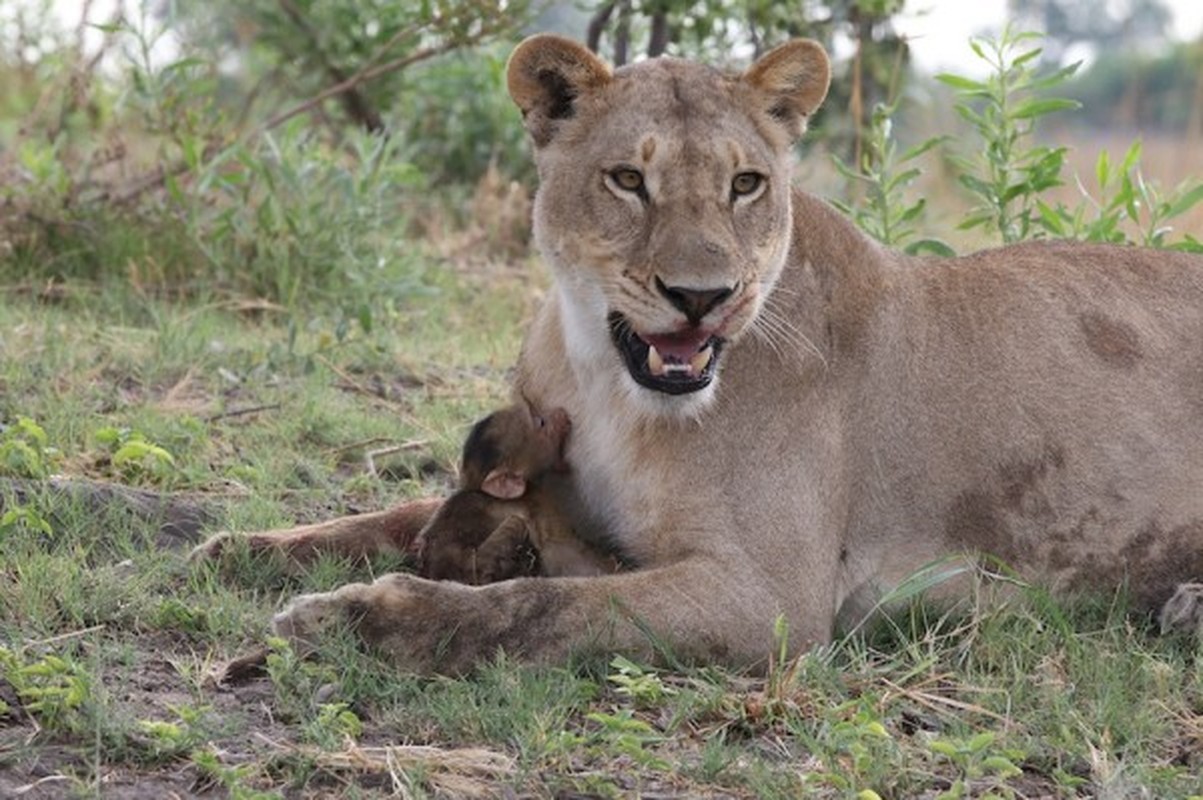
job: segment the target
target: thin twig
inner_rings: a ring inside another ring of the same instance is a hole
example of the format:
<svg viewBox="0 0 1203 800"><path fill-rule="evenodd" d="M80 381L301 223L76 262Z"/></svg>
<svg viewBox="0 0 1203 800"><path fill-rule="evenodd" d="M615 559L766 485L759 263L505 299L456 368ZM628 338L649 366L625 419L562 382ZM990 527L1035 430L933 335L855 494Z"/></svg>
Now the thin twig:
<svg viewBox="0 0 1203 800"><path fill-rule="evenodd" d="M35 647L41 647L84 636L102 630L106 627L103 623L90 627L57 635L45 639L29 641L21 647L21 652L23 653Z"/></svg>
<svg viewBox="0 0 1203 800"><path fill-rule="evenodd" d="M128 186L124 192L111 196L111 202L116 205L124 205L136 199L145 192L165 185L169 178L177 177L187 172L190 168L189 163L182 160L169 167L161 165ZM210 141L203 149L200 161L209 161L229 144L224 142ZM101 195L100 200L106 200L110 197L106 194Z"/></svg>
<svg viewBox="0 0 1203 800"><path fill-rule="evenodd" d="M363 385L352 376L328 358L320 354L314 354L316 359L342 379L350 389L359 393L374 397L380 397L378 393Z"/></svg>
<svg viewBox="0 0 1203 800"><path fill-rule="evenodd" d="M242 416L269 410L277 410L281 408L282 404L278 402L229 410L210 415L203 420L206 422L212 422L227 418Z"/></svg>
<svg viewBox="0 0 1203 800"><path fill-rule="evenodd" d="M399 445L371 450L365 453L365 459L369 474L373 477L378 477L378 473L376 468L375 459L382 456L400 452L404 452L419 449L427 445L429 441L423 440L410 440Z"/></svg>
<svg viewBox="0 0 1203 800"><path fill-rule="evenodd" d="M391 400L379 392L364 385L329 359L317 353L315 358L341 378L344 383L338 384L339 388L345 388L384 403L390 407L398 409L405 409L401 404Z"/></svg>
<svg viewBox="0 0 1203 800"><path fill-rule="evenodd" d="M13 790L13 796L18 797L22 796L39 788L45 784L72 780L71 776L60 774L56 774L43 777L32 783L17 788Z"/></svg>
<svg viewBox="0 0 1203 800"><path fill-rule="evenodd" d="M406 56L400 57L376 66L367 65L349 78L322 91L305 101L271 118L257 132L264 132L272 129L292 118L309 110L330 98L356 88L361 84L420 62L473 42L502 29L504 25L500 23L494 26L487 26L467 39L452 39L439 45L423 48Z"/></svg>
<svg viewBox="0 0 1203 800"><path fill-rule="evenodd" d="M978 705L961 701L941 695L915 691L898 685L882 677L882 682L893 691L938 713L947 712L949 708L979 714L995 720L1001 723L1008 729L1018 724L1014 720L990 711Z"/></svg>
<svg viewBox="0 0 1203 800"><path fill-rule="evenodd" d="M379 436L369 437L369 438L342 445L324 450L323 454L329 456L338 455L348 451L388 441L392 441L391 437Z"/></svg>

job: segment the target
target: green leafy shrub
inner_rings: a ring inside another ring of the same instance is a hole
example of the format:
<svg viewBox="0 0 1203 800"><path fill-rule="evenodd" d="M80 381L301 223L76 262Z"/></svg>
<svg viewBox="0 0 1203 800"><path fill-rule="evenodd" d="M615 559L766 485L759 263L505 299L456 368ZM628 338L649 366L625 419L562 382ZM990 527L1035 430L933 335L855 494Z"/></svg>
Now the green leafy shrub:
<svg viewBox="0 0 1203 800"><path fill-rule="evenodd" d="M970 40L971 49L992 70L984 80L945 72L936 79L953 89L959 99L955 109L968 124L979 147L977 157L952 154L958 181L978 203L966 213L958 227L963 230L984 229L1008 243L1049 236L1096 242L1131 244L1203 252L1203 242L1188 232L1175 241L1173 221L1203 202L1203 181L1187 181L1167 192L1143 177L1140 167L1141 142L1132 143L1118 167L1112 164L1108 151L1102 151L1095 164L1096 194L1091 194L1080 177L1073 178L1082 198L1073 207L1047 196L1048 190L1066 184L1066 148L1031 144L1038 121L1051 114L1080 107L1075 100L1044 96L1044 91L1062 86L1078 67L1074 64L1042 75L1035 66L1042 49L1030 45L1040 35L1006 28L998 39ZM836 158L837 169L852 185L864 189L862 203L835 203L865 231L883 243L914 253L954 254L943 241L915 238L925 201L908 202L906 190L922 172L913 161L949 140L945 137L929 138L899 155L889 122L894 109L882 106L875 110L861 161L853 167Z"/></svg>
<svg viewBox="0 0 1203 800"><path fill-rule="evenodd" d="M53 464L59 456L58 449L49 446L47 435L42 427L28 417L18 416L14 423L0 428L0 475L42 480L50 475Z"/></svg>
<svg viewBox="0 0 1203 800"><path fill-rule="evenodd" d="M510 177L527 180L533 177L533 168L520 119L505 89L505 67L509 50L508 46L457 53L431 62L412 72L396 118L403 142L401 155L417 167L432 187L453 184L470 186L479 181L491 164Z"/></svg>
<svg viewBox="0 0 1203 800"><path fill-rule="evenodd" d="M420 172L406 160L420 157L435 174L432 183L476 178L493 162L522 164L521 130L503 92L501 50L443 65L410 79L409 67L511 33L525 18L525 4L493 2L399 4L253 1L157 7L139 2L117 23L97 26L117 64L83 63L71 37L38 33L37 44L0 57L0 74L11 64L40 71L40 95L65 94L64 108L19 96L21 128L0 147L0 200L8 212L0 220L0 271L23 281L128 280L142 290L253 297L296 314L334 303L348 320L371 320L374 306L409 297L422 280L409 239L410 207L425 200ZM456 109L450 124L441 105ZM407 130L389 133L388 120Z"/></svg>
<svg viewBox="0 0 1203 800"><path fill-rule="evenodd" d="M960 182L979 202L959 226L963 229L992 226L1005 244L1029 238L1038 225L1035 203L1040 193L1062 184L1066 147L1027 146L1039 119L1057 111L1078 108L1078 102L1039 94L1064 82L1079 67L1077 63L1040 76L1034 67L1042 49L1024 47L1040 34L1014 31L1008 26L998 39L970 40L972 51L991 68L991 73L984 82L946 73L936 78L955 90L961 99L955 110L969 123L982 147L977 159L956 156Z"/></svg>
<svg viewBox="0 0 1203 800"><path fill-rule="evenodd" d="M173 477L176 471L175 459L169 451L150 440L141 431L105 426L96 431L94 435L97 442L109 451L111 464L118 473L128 480L144 479L151 482L163 483Z"/></svg>
<svg viewBox="0 0 1203 800"><path fill-rule="evenodd" d="M63 733L80 733L87 729L87 706L92 696L92 678L82 666L66 657L50 653L40 657L32 658L23 653L0 646L0 674L14 689L25 711L37 718L41 726L51 731Z"/></svg>
<svg viewBox="0 0 1203 800"><path fill-rule="evenodd" d="M418 183L418 171L398 157L396 138L357 132L349 134L345 149L333 146L297 122L276 133L265 133L256 145L235 145L204 165L193 189L170 184L171 196L188 225L189 234L218 277L241 291L292 307L316 300L361 300L367 295L403 297L416 287L415 268L411 252L396 243L404 224L403 199Z"/></svg>
<svg viewBox="0 0 1203 800"><path fill-rule="evenodd" d="M860 164L855 169L837 156L833 157L838 170L848 180L863 187L865 195L863 206L836 201L836 205L853 219L862 229L887 246L901 247L909 254L929 252L941 255L953 255L952 249L944 242L931 238L915 238L918 234L916 222L924 212L926 201L922 198L908 204L904 192L922 172L913 163L925 153L942 143L945 137L929 138L899 155L897 142L892 137L892 107L880 105L875 108Z"/></svg>
<svg viewBox="0 0 1203 800"><path fill-rule="evenodd" d="M1097 158L1095 173L1098 195L1094 196L1078 181L1082 198L1072 209L1063 203L1050 204L1037 200L1041 226L1055 236L1098 242L1137 243L1147 246L1203 252L1203 242L1187 232L1180 241L1171 243L1168 238L1174 230L1171 222L1203 201L1203 182L1184 182L1166 195L1154 184L1144 179L1139 166L1142 146L1139 140L1131 145L1118 166L1112 165L1108 151L1103 150Z"/></svg>

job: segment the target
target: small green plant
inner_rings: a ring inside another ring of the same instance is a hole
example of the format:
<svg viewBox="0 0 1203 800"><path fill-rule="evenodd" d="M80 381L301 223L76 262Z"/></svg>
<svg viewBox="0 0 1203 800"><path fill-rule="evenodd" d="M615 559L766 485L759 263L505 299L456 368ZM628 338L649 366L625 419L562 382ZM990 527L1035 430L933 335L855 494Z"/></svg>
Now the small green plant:
<svg viewBox="0 0 1203 800"><path fill-rule="evenodd" d="M972 797L999 798L1010 798L1015 796L1014 791L1005 785L1008 780L1024 773L1014 762L1023 758L1023 753L1017 750L997 746L995 733L983 732L965 739L945 738L933 740L929 745L931 752L950 761L960 774L949 789L937 795L937 800L960 800L972 791Z"/></svg>
<svg viewBox="0 0 1203 800"><path fill-rule="evenodd" d="M944 141L946 137L931 137L899 155L897 143L892 136L892 117L896 108L879 104L874 110L861 161L854 169L837 156L833 156L836 167L843 176L863 188L865 200L862 206L835 201L836 205L853 219L859 227L887 246L899 247L909 254L930 253L946 256L956 255L950 246L937 239L927 238L915 239L918 233L915 223L921 218L927 201L922 198L908 204L904 192L922 172L912 164L924 154Z"/></svg>
<svg viewBox="0 0 1203 800"><path fill-rule="evenodd" d="M638 706L645 707L659 705L666 697L676 694L676 689L665 685L659 676L655 671L642 667L620 655L611 659L610 666L614 671L607 676L607 680L616 687L617 693L631 698Z"/></svg>
<svg viewBox="0 0 1203 800"><path fill-rule="evenodd" d="M316 715L303 725L303 733L305 738L324 749L334 749L340 747L348 740L355 740L363 733L363 723L346 702L318 703Z"/></svg>
<svg viewBox="0 0 1203 800"><path fill-rule="evenodd" d="M267 642L269 650L266 663L267 671L275 691L275 700L280 716L293 721L307 720L321 715L321 705L317 699L322 688L337 683L337 675L329 665L303 659L287 640L276 637L269 637ZM320 727L317 732L322 733Z"/></svg>
<svg viewBox="0 0 1203 800"><path fill-rule="evenodd" d="M177 721L155 720L139 720L137 726L149 754L155 760L175 758L190 752L209 738L204 722L211 709L206 706L173 706L169 708L177 717Z"/></svg>
<svg viewBox="0 0 1203 800"><path fill-rule="evenodd" d="M1098 198L1092 197L1079 180L1078 186L1084 198L1072 211L1061 203L1051 206L1042 200L1037 201L1041 224L1051 233L1058 236L1098 242L1123 243L1128 240L1122 226L1124 221L1137 215L1136 194L1131 176L1138 163L1141 149L1139 141L1132 144L1118 168L1112 167L1108 150L1102 150L1097 158L1095 171L1099 194Z"/></svg>
<svg viewBox="0 0 1203 800"><path fill-rule="evenodd" d="M648 750L647 746L658 744L664 741L665 737L644 720L636 718L632 709L624 708L611 713L601 712L590 712L585 718L600 727L589 739L599 752L614 751L626 756L641 766L657 769L668 769L668 763Z"/></svg>
<svg viewBox="0 0 1203 800"><path fill-rule="evenodd" d="M0 475L31 479L44 479L50 475L53 463L59 456L58 450L49 446L47 434L41 426L33 420L24 416L18 416L15 422L6 426L0 426Z"/></svg>
<svg viewBox="0 0 1203 800"><path fill-rule="evenodd" d="M136 430L106 426L96 431L94 437L98 443L110 451L110 460L112 465L123 477L134 480L144 479L154 482L164 482L175 475L175 460L170 452L147 438L142 432Z"/></svg>
<svg viewBox="0 0 1203 800"><path fill-rule="evenodd" d="M37 509L24 505L12 505L0 517L0 542L14 535L28 534L33 533L45 536L53 536L53 528Z"/></svg>
<svg viewBox="0 0 1203 800"><path fill-rule="evenodd" d="M983 146L976 159L956 157L960 182L979 202L960 225L960 229L993 228L1005 244L1025 240L1041 229L1036 202L1042 192L1062 184L1066 147L1028 146L1038 120L1052 113L1080 107L1074 100L1040 96L1043 92L1064 82L1079 68L1076 63L1047 74L1038 74L1034 65L1043 50L1025 47L1041 35L1033 32L1017 32L1008 25L997 39L970 40L970 46L977 57L988 64L992 72L984 81L947 73L937 75L937 79L954 90L960 98L955 109L971 126Z"/></svg>
<svg viewBox="0 0 1203 800"><path fill-rule="evenodd" d="M1187 233L1181 241L1170 243L1167 237L1174 230L1170 222L1203 201L1203 182L1185 182L1165 197L1155 184L1145 180L1140 170L1142 143L1138 140L1129 147L1119 165L1113 165L1107 150L1102 150L1096 160L1095 173L1098 195L1094 196L1078 181L1082 200L1072 209L1061 203L1051 206L1041 200L1037 203L1041 223L1046 230L1058 236L1097 242L1133 243L1131 233L1134 228L1142 245L1203 252L1203 242Z"/></svg>
<svg viewBox="0 0 1203 800"><path fill-rule="evenodd" d="M813 744L823 764L823 769L810 774L805 779L807 783L829 786L838 790L843 796L860 800L872 800L881 797L877 789L884 790L896 777L893 773L898 762L897 745L866 697L841 703L828 713L829 722Z"/></svg>
<svg viewBox="0 0 1203 800"><path fill-rule="evenodd" d="M220 757L211 749L197 749L191 755L191 761L206 782L224 787L232 800L279 800L283 797L282 793L261 791L248 787L246 783L259 769L255 763L228 766L222 763Z"/></svg>
<svg viewBox="0 0 1203 800"><path fill-rule="evenodd" d="M784 614L780 614L774 619L773 634L774 649L771 654L765 692L766 697L780 699L794 682L797 675L798 661L789 659L789 624Z"/></svg>
<svg viewBox="0 0 1203 800"><path fill-rule="evenodd" d="M192 633L203 633L209 630L210 626L209 617L205 609L188 604L176 597L168 597L159 602L153 610L150 623L153 627L165 630L184 631Z"/></svg>
<svg viewBox="0 0 1203 800"><path fill-rule="evenodd" d="M56 732L78 734L87 729L87 705L92 696L91 676L80 664L52 653L31 660L20 651L12 651L0 645L0 674L14 689L25 711L35 717L43 728Z"/></svg>

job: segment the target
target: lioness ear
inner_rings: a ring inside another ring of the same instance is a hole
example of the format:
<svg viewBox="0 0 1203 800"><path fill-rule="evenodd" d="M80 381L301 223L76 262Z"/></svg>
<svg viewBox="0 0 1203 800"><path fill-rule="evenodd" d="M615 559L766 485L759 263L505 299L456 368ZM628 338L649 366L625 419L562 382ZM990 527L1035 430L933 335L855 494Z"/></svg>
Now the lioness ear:
<svg viewBox="0 0 1203 800"><path fill-rule="evenodd" d="M742 76L743 81L767 95L770 104L766 111L784 125L792 138L798 139L806 129L807 120L819 106L825 97L830 83L830 67L828 58L821 45L812 40L797 39L778 46L756 61Z"/></svg>
<svg viewBox="0 0 1203 800"><path fill-rule="evenodd" d="M526 481L523 476L512 471L500 469L493 469L485 478L481 485L481 490L496 499L509 500L517 499L523 496L526 490Z"/></svg>
<svg viewBox="0 0 1203 800"><path fill-rule="evenodd" d="M528 38L519 44L510 57L507 68L507 82L509 94L522 113L526 127L537 147L545 146L554 135L556 121L572 117L574 113L573 103L581 94L599 88L609 82L611 74L608 66L583 45L566 38L549 34L540 34Z"/></svg>

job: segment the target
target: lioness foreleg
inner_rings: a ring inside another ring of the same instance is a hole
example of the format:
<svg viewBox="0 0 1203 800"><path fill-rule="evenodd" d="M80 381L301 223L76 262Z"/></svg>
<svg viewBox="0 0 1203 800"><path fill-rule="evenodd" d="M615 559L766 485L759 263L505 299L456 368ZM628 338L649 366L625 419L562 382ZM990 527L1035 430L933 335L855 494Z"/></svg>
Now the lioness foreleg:
<svg viewBox="0 0 1203 800"><path fill-rule="evenodd" d="M416 672L463 673L501 649L528 662L557 663L574 653L619 651L647 660L663 655L661 645L676 657L743 665L763 663L772 649L774 622L781 609L758 575L699 557L665 567L586 578L524 578L476 587L450 582L435 582L400 574L387 575L370 584L349 584L333 592L300 596L272 621L277 634L308 646L331 624L348 624L403 669ZM791 648L796 651L828 640L831 630L816 616L791 620Z"/></svg>

